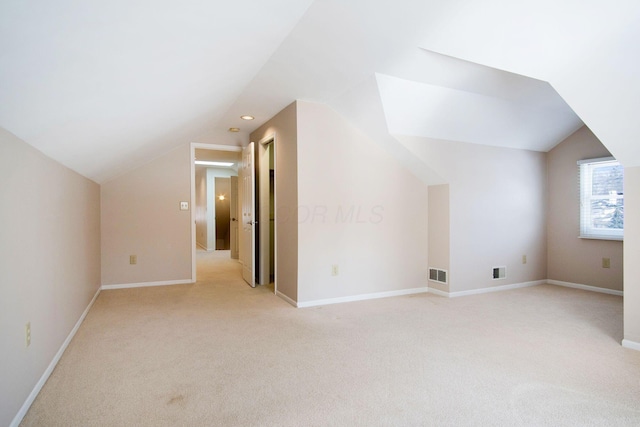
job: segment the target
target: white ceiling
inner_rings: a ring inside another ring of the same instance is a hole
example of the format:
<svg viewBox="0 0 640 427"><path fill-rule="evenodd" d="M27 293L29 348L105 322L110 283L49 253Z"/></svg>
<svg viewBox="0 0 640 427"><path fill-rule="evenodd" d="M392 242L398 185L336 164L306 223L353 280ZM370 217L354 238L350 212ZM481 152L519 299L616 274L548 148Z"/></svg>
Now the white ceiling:
<svg viewBox="0 0 640 427"><path fill-rule="evenodd" d="M100 183L186 142L238 145L247 141L247 134L296 99L327 103L419 173L421 168L392 137L393 133L545 151L585 122L626 165L640 164L640 122L634 117L640 109L640 3L635 0L526 0L519 2L504 0L349 0L248 0L241 2L215 1L123 0L77 2L73 0L42 1L4 0L0 5L0 125L53 158ZM256 121L242 122L241 114L254 114ZM235 135L227 131L229 126L243 129Z"/></svg>

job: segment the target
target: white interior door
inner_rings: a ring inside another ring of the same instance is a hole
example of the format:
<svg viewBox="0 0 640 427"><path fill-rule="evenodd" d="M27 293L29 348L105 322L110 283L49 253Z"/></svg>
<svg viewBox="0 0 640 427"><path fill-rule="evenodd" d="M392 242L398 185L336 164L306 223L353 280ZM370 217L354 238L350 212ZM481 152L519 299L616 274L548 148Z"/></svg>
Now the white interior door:
<svg viewBox="0 0 640 427"><path fill-rule="evenodd" d="M230 229L230 243L231 259L239 259L239 219L238 214L239 210L238 195L238 176L231 176L230 207L230 214L231 218Z"/></svg>
<svg viewBox="0 0 640 427"><path fill-rule="evenodd" d="M242 150L242 166L240 171L241 187L241 219L240 258L243 267L242 272L243 278L250 286L255 287L255 246L256 242L255 223L255 152L254 143L250 142L248 146Z"/></svg>

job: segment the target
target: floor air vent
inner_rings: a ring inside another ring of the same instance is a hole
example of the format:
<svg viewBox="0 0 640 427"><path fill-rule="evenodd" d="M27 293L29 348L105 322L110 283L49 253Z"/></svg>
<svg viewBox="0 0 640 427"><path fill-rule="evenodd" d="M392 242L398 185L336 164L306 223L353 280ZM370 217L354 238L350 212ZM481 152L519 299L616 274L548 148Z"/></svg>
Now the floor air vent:
<svg viewBox="0 0 640 427"><path fill-rule="evenodd" d="M501 279L506 278L506 267L494 267L493 270L493 279Z"/></svg>
<svg viewBox="0 0 640 427"><path fill-rule="evenodd" d="M448 274L446 270L444 270L433 268L429 268L429 280L445 284L447 284L447 278Z"/></svg>

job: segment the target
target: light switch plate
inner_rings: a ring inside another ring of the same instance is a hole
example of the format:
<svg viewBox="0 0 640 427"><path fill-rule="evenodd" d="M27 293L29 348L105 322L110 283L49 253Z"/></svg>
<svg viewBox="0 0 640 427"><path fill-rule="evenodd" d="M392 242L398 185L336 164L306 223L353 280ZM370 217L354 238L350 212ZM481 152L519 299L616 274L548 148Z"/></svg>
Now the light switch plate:
<svg viewBox="0 0 640 427"><path fill-rule="evenodd" d="M181 201L180 204L180 210L185 211L189 210L189 202L185 201Z"/></svg>

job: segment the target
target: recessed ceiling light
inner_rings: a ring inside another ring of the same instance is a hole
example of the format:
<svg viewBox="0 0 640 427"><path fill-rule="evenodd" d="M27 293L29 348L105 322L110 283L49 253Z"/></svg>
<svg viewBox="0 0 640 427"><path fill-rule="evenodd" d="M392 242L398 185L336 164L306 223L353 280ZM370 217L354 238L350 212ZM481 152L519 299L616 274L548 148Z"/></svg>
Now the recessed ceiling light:
<svg viewBox="0 0 640 427"><path fill-rule="evenodd" d="M204 161L196 160L194 163L197 165L215 166L226 167L230 167L234 165L234 163L232 162L222 162L208 161Z"/></svg>
<svg viewBox="0 0 640 427"><path fill-rule="evenodd" d="M240 130L241 129L234 127L232 127L228 129L230 133L231 132L239 132Z"/></svg>
<svg viewBox="0 0 640 427"><path fill-rule="evenodd" d="M248 115L247 115L240 116L241 119L246 120L253 120L254 118L254 116Z"/></svg>

